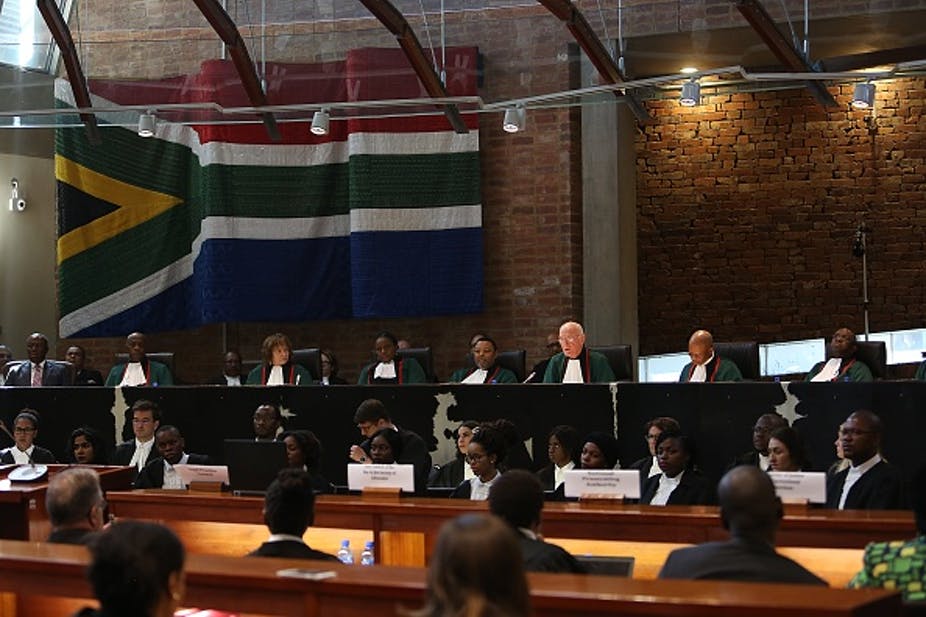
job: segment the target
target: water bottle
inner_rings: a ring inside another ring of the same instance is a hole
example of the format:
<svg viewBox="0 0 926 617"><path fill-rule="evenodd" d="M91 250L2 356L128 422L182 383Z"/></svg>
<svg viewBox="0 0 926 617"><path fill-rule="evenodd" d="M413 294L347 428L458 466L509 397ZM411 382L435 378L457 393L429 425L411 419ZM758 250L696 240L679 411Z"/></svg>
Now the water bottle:
<svg viewBox="0 0 926 617"><path fill-rule="evenodd" d="M365 566L369 566L375 564L375 559L373 550L374 548L374 541L367 541L364 549L361 554L360 561L361 565Z"/></svg>
<svg viewBox="0 0 926 617"><path fill-rule="evenodd" d="M350 549L349 541L348 539L344 539L341 544L341 548L337 552L337 557L342 563L347 564L353 564L353 555Z"/></svg>

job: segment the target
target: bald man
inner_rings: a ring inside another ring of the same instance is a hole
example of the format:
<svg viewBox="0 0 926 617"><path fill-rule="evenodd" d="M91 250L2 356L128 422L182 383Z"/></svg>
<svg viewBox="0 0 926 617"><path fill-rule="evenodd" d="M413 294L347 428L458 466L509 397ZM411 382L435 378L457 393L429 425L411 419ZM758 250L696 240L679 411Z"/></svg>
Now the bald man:
<svg viewBox="0 0 926 617"><path fill-rule="evenodd" d="M713 340L711 333L705 330L697 330L691 336L688 343L688 352L691 362L685 365L680 374L679 382L709 382L742 381L742 375L736 364L731 360L722 358L714 353Z"/></svg>
<svg viewBox="0 0 926 617"><path fill-rule="evenodd" d="M712 542L671 551L658 577L670 579L699 579L820 585L827 586L826 582L792 560L775 552L776 533L783 514L782 504L768 475L756 467L738 466L726 473L718 485L718 496L722 525L731 533L730 541Z"/></svg>
<svg viewBox="0 0 926 617"><path fill-rule="evenodd" d="M855 334L849 329L844 327L839 329L834 333L828 346L828 360L816 364L805 377L805 381L824 382L839 382L843 381L862 382L873 382L873 376L869 367L856 357L858 347Z"/></svg>
<svg viewBox="0 0 926 617"><path fill-rule="evenodd" d="M559 330L559 341L562 351L551 358L547 366L543 379L544 383L603 383L612 382L616 380L613 372L605 356L599 353L589 350L585 345L586 338L583 327L578 322L570 321L563 324Z"/></svg>
<svg viewBox="0 0 926 617"><path fill-rule="evenodd" d="M139 332L134 332L127 337L126 344L129 356L129 362L115 365L111 370L105 382L105 386L160 386L173 385L173 378L167 366L161 363L147 360L145 349L145 335Z"/></svg>

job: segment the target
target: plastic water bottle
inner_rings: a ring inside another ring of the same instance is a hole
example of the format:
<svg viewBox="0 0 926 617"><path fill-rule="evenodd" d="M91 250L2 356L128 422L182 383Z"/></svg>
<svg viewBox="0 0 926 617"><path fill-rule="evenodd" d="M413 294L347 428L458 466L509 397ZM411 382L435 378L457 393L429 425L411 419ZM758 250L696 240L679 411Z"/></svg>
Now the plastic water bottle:
<svg viewBox="0 0 926 617"><path fill-rule="evenodd" d="M342 563L347 564L353 564L353 555L350 549L349 541L348 539L344 539L341 544L341 548L337 552L336 556Z"/></svg>
<svg viewBox="0 0 926 617"><path fill-rule="evenodd" d="M374 565L375 561L374 552L374 541L367 541L364 549L361 554L360 561L361 565L366 566Z"/></svg>

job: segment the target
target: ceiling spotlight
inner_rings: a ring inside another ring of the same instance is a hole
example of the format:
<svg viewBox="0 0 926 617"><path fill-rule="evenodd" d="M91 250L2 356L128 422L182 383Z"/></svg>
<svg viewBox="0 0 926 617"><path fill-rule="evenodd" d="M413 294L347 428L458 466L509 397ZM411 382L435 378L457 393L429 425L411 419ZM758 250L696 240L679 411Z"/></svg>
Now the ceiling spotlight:
<svg viewBox="0 0 926 617"><path fill-rule="evenodd" d="M875 85L869 82L856 84L851 105L856 109L869 109L873 107L875 98Z"/></svg>
<svg viewBox="0 0 926 617"><path fill-rule="evenodd" d="M327 109L322 109L315 112L312 121L310 130L312 134L320 136L327 135L329 132L330 117Z"/></svg>
<svg viewBox="0 0 926 617"><path fill-rule="evenodd" d="M138 124L138 130L137 132L140 137L149 138L154 136L156 124L156 117L152 111L149 111L144 113L140 114Z"/></svg>
<svg viewBox="0 0 926 617"><path fill-rule="evenodd" d="M694 80L691 80L683 84L679 101L682 106L691 107L700 104L700 83Z"/></svg>
<svg viewBox="0 0 926 617"><path fill-rule="evenodd" d="M525 129L526 113L525 107L520 106L505 109L503 124L503 131L510 133L516 133Z"/></svg>
<svg viewBox="0 0 926 617"><path fill-rule="evenodd" d="M690 67L684 67L679 70L683 74L692 74L698 72L698 70L696 67L692 67L688 66Z"/></svg>

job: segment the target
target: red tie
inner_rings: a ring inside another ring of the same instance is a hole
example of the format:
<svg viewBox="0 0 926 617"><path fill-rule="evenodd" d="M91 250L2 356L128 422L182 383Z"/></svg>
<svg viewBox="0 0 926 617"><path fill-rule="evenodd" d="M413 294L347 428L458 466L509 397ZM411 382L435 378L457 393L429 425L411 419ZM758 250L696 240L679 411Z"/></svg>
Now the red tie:
<svg viewBox="0 0 926 617"><path fill-rule="evenodd" d="M33 364L31 387L42 387L42 364Z"/></svg>

